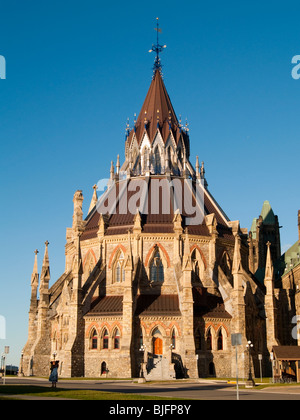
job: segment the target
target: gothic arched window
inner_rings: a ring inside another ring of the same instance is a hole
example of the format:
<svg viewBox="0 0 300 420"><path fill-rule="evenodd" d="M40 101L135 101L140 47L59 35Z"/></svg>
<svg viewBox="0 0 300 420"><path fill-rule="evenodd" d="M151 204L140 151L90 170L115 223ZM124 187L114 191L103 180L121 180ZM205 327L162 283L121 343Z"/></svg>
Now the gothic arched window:
<svg viewBox="0 0 300 420"><path fill-rule="evenodd" d="M209 329L206 336L206 350L211 351L212 349L212 337L211 330L209 327Z"/></svg>
<svg viewBox="0 0 300 420"><path fill-rule="evenodd" d="M172 165L173 167L172 162L172 157L171 150L171 146L169 146L167 150L167 154L169 166L169 169L172 170Z"/></svg>
<svg viewBox="0 0 300 420"><path fill-rule="evenodd" d="M116 329L114 333L113 339L114 341L114 349L120 349L120 334L118 329Z"/></svg>
<svg viewBox="0 0 300 420"><path fill-rule="evenodd" d="M152 261L150 267L150 279L151 283L155 282L159 283L163 283L164 281L164 269L161 257L158 249L156 249L153 260Z"/></svg>
<svg viewBox="0 0 300 420"><path fill-rule="evenodd" d="M113 282L116 283L124 282L125 280L124 260L124 255L122 251L120 251L117 256L115 260L114 267L114 275Z"/></svg>
<svg viewBox="0 0 300 420"><path fill-rule="evenodd" d="M160 174L161 172L161 160L160 151L158 146L157 145L154 152L155 168L155 172L156 174Z"/></svg>
<svg viewBox="0 0 300 420"><path fill-rule="evenodd" d="M90 348L93 349L97 349L98 347L98 334L96 330L94 329L92 332L91 337Z"/></svg>
<svg viewBox="0 0 300 420"><path fill-rule="evenodd" d="M222 329L220 329L218 333L217 340L217 350L223 350L223 338Z"/></svg>
<svg viewBox="0 0 300 420"><path fill-rule="evenodd" d="M203 279L205 267L200 253L198 249L194 249L191 256L192 262L193 271L192 272L192 278L194 282L201 282Z"/></svg>
<svg viewBox="0 0 300 420"><path fill-rule="evenodd" d="M102 349L108 349L109 337L107 329L105 329L102 334Z"/></svg>
<svg viewBox="0 0 300 420"><path fill-rule="evenodd" d="M176 333L175 328L173 328L171 337L171 341L172 349L176 349Z"/></svg>

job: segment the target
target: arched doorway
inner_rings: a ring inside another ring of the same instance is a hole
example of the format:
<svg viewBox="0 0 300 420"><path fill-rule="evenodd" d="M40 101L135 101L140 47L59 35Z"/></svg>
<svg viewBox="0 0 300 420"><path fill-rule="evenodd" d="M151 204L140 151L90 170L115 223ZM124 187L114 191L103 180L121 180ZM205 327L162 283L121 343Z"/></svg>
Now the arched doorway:
<svg viewBox="0 0 300 420"><path fill-rule="evenodd" d="M105 361L103 361L101 365L101 376L104 375L108 374L107 373L107 365Z"/></svg>
<svg viewBox="0 0 300 420"><path fill-rule="evenodd" d="M163 341L162 336L158 328L157 328L153 331L152 346L152 351L154 355L159 356L163 355Z"/></svg>
<svg viewBox="0 0 300 420"><path fill-rule="evenodd" d="M163 342L161 338L157 337L153 337L153 354L156 355L162 355L163 353Z"/></svg>

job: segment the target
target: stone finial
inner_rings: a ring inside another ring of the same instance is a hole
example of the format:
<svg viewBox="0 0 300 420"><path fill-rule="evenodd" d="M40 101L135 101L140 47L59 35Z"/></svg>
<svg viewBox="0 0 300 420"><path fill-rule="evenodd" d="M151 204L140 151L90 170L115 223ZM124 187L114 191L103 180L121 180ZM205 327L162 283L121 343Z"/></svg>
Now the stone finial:
<svg viewBox="0 0 300 420"><path fill-rule="evenodd" d="M113 182L114 178L114 165L113 161L111 161L110 176L110 180L112 180Z"/></svg>
<svg viewBox="0 0 300 420"><path fill-rule="evenodd" d="M90 213L96 205L98 201L97 190L97 185L96 183L93 187L93 191L94 190L91 202L88 213Z"/></svg>
<svg viewBox="0 0 300 420"><path fill-rule="evenodd" d="M196 170L196 178L199 179L200 179L200 171L199 158L200 157L196 156L196 168L195 166Z"/></svg>
<svg viewBox="0 0 300 420"><path fill-rule="evenodd" d="M73 200L74 205L73 220L73 230L76 232L82 230L83 224L83 212L82 207L84 198L81 190L77 190L74 195Z"/></svg>
<svg viewBox="0 0 300 420"><path fill-rule="evenodd" d="M178 208L175 212L173 220L173 228L175 233L182 234L183 230L182 225L182 217Z"/></svg>
<svg viewBox="0 0 300 420"><path fill-rule="evenodd" d="M135 214L134 220L133 233L136 234L140 234L142 231L142 221L140 213L138 209L137 208L136 216Z"/></svg>
<svg viewBox="0 0 300 420"><path fill-rule="evenodd" d="M241 247L241 239L239 234L236 234L235 237L235 243L233 260L232 273L233 274L238 274L242 272L242 266Z"/></svg>
<svg viewBox="0 0 300 420"><path fill-rule="evenodd" d="M116 171L116 175L119 175L120 169L120 157L121 156L117 155Z"/></svg>

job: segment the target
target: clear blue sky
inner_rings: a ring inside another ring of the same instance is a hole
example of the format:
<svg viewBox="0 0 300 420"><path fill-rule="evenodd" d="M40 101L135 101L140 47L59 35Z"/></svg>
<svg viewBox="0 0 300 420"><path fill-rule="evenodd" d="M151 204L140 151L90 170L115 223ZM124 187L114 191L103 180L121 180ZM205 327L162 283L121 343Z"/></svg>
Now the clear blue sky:
<svg viewBox="0 0 300 420"><path fill-rule="evenodd" d="M155 39L155 18L159 16L163 34L161 40L168 47L162 57L165 82L176 112L189 120L192 162L196 156L205 161L207 178L210 190L231 220L240 220L242 227L250 228L252 219L260 214L264 200L269 200L282 225L282 247L297 241L297 212L299 208L299 126L300 82L291 78L292 56L300 54L299 1L201 1L122 1L106 2L91 0L38 1L2 0L0 8L0 55L5 56L7 64L7 80L0 80L0 175L1 179L0 312L7 319L7 340L0 340L0 353L5 344L12 346L8 363L18 364L21 350L26 341L31 277L35 249L39 248L39 270L41 266L45 240L50 241L51 285L64 271L65 228L72 225L73 193L82 188L85 199L84 210L88 211L94 183L109 175L110 162L119 153L123 160L126 119L139 112L151 81L154 56L147 53Z"/></svg>

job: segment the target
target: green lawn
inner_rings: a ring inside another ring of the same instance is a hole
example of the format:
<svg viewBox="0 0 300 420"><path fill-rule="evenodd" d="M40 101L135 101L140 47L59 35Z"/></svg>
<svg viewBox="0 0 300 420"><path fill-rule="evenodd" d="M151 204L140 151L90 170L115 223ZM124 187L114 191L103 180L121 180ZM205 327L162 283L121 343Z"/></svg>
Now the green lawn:
<svg viewBox="0 0 300 420"><path fill-rule="evenodd" d="M0 385L0 400L10 399L9 398L20 399L14 396L33 396L45 398L49 397L73 399L76 400L109 400L113 401L118 400L165 400L165 398L145 396L141 395L120 393L107 392L91 390L78 390L57 388L53 389L46 387L26 385Z"/></svg>

